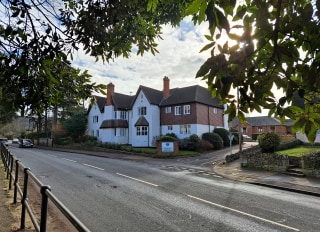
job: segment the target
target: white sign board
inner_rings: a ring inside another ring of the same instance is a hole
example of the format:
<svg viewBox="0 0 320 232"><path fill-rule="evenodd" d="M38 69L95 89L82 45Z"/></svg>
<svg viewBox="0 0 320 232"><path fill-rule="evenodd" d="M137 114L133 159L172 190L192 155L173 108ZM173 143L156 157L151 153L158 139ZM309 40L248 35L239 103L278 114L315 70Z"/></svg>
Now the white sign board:
<svg viewBox="0 0 320 232"><path fill-rule="evenodd" d="M174 152L174 142L162 142L162 152Z"/></svg>

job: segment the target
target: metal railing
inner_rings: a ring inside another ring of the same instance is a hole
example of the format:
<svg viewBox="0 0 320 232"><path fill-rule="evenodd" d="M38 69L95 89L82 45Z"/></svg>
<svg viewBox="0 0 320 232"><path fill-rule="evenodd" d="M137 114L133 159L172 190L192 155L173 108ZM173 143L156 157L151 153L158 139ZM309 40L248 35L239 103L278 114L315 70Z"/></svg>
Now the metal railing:
<svg viewBox="0 0 320 232"><path fill-rule="evenodd" d="M31 172L30 168L24 166L19 160L15 158L4 144L0 142L0 149L1 157L6 173L6 178L9 179L9 190L13 189L12 188L12 182L14 186L14 190L13 203L16 204L17 202L18 194L20 195L22 207L21 212L20 230L25 229L26 213L28 213L34 227L37 232L46 232L47 226L48 207L49 199L57 208L69 221L78 231L84 232L91 231L60 201L51 191L51 187L47 185L42 184L40 180ZM41 194L40 225L37 219L30 206L28 200L28 186L30 185L29 178L33 180L39 188ZM21 173L19 171L23 170L23 184L24 185L20 186L19 181L19 176Z"/></svg>

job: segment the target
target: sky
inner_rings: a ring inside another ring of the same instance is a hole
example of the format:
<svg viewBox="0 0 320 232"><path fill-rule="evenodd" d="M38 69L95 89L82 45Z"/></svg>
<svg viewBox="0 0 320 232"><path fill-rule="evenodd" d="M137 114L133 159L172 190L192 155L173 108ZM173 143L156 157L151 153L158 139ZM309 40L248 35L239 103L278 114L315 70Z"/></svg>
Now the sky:
<svg viewBox="0 0 320 232"><path fill-rule="evenodd" d="M162 81L164 76L168 76L170 80L170 88L197 85L207 86L205 82L195 78L196 72L209 56L209 52L203 53L198 53L207 42L204 36L207 31L206 24L196 27L190 22L182 21L180 27L176 28L169 26L164 26L162 36L163 40L158 40L158 48L159 53L154 56L150 53L146 53L142 56L138 56L134 53L128 58L124 58L120 57L109 63L95 62L95 58L90 57L82 52L79 52L74 55L73 66L83 70L87 69L93 77L94 82L107 84L111 82L115 85L115 91L121 93L130 95L135 94L140 84L155 89L162 90Z"/></svg>
<svg viewBox="0 0 320 232"><path fill-rule="evenodd" d="M115 92L130 95L135 95L140 85L160 90L163 88L163 80L164 76L168 76L170 80L170 88L185 87L195 85L207 86L206 82L200 78L194 78L200 66L210 57L210 51L199 52L205 45L209 43L203 35L209 34L207 24L196 26L189 20L181 21L180 26L175 28L168 25L163 27L162 36L163 40L158 40L158 45L157 49L159 53L155 55L145 52L143 56L138 56L134 53L128 58L124 58L120 57L108 63L96 62L94 58L79 51L74 55L73 66L82 70L87 70L92 76L92 82L107 84L111 82L115 85ZM261 114L253 113L247 116L255 116ZM266 111L263 115L267 115Z"/></svg>

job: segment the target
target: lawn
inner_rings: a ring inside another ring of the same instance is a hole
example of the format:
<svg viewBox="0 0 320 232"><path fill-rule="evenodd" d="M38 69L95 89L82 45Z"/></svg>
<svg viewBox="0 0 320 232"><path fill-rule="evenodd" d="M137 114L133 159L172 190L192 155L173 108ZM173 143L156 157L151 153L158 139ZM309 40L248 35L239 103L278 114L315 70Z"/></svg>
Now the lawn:
<svg viewBox="0 0 320 232"><path fill-rule="evenodd" d="M281 155L286 155L291 156L300 157L309 153L316 152L316 151L320 151L320 147L312 147L300 146L302 147L298 147L286 150L281 151L277 151L276 154Z"/></svg>

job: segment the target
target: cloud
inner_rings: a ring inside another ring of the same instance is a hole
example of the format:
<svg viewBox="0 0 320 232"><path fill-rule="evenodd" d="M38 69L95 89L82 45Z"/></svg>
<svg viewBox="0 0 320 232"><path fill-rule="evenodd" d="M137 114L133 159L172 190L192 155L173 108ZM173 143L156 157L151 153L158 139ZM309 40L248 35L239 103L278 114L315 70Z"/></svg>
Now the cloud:
<svg viewBox="0 0 320 232"><path fill-rule="evenodd" d="M146 53L142 56L138 56L132 52L130 58L126 58L120 57L109 63L95 62L95 58L89 56L80 51L74 54L73 66L84 70L88 70L92 76L92 82L107 84L111 82L115 85L115 91L119 93L128 94L135 94L140 84L155 89L162 90L163 84L163 77L168 76L170 80L170 88L183 87L195 85L207 86L205 81L195 77L196 73L200 67L210 55L210 51L199 53L202 48L209 42L205 39L204 35L209 34L207 24L203 24L199 26L194 26L190 20L186 20L181 22L180 26L175 28L168 26L164 26L162 36L163 40L159 40L157 49L160 52L154 56L150 53ZM255 112L248 114L247 116L267 115L267 111L263 110L262 114Z"/></svg>
<svg viewBox="0 0 320 232"><path fill-rule="evenodd" d="M162 36L163 40L158 41L158 48L159 53L154 56L150 53L146 53L142 56L138 56L132 52L130 58L125 58L119 57L112 62L103 64L101 61L95 62L95 58L85 55L83 51L79 51L74 55L73 66L84 70L88 70L92 76L92 81L94 82L107 84L111 82L115 85L115 91L121 93L126 94L135 93L139 86L142 85L161 90L162 88L162 78L167 75L170 79L170 87L184 87L198 84L206 87L206 82L195 78L195 74L200 67L209 56L209 53L198 53L207 42L203 34L208 33L206 24L195 27L189 19L181 22L180 26L176 28L169 26L164 26Z"/></svg>

